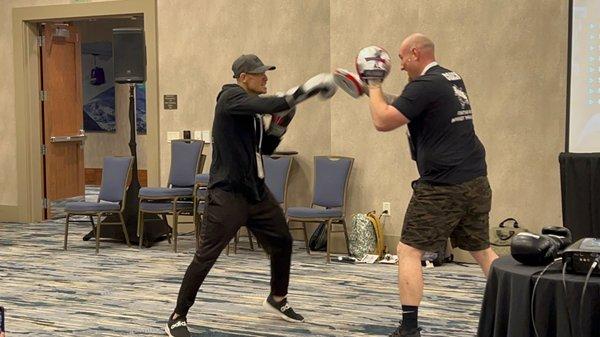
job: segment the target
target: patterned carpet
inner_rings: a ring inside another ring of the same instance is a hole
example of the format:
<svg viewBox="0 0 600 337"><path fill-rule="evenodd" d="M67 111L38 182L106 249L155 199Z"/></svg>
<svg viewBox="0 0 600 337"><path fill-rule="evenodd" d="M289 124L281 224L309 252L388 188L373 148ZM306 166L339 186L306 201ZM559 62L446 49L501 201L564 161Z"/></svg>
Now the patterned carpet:
<svg viewBox="0 0 600 337"><path fill-rule="evenodd" d="M85 185L85 196L78 196L70 198L62 199L51 201L50 205L51 211L51 215L52 219L56 219L65 218L66 214L64 210L67 203L70 202L86 201L91 202L96 202L97 200L100 188L96 186Z"/></svg>
<svg viewBox="0 0 600 337"><path fill-rule="evenodd" d="M70 226L69 251L62 251L64 223L55 219L51 222L32 224L0 223L0 304L6 308L6 336L164 336L163 328L165 320L174 308L182 276L193 255L194 243L192 237L180 238L180 253L174 254L166 241L141 251L122 244L102 241L99 256L94 255L94 241L83 242L80 238L89 231L89 225L82 224ZM269 291L269 265L263 252L247 250L247 241L243 239L237 254L228 256L223 254L209 275L188 318L192 336L386 336L395 329L400 313L396 284L396 267L391 265L353 265L334 263L326 266L323 254L306 255L300 242L295 245L289 299L293 307L307 318L307 322L298 324L288 323L263 312L260 304ZM450 264L442 267L425 270L426 290L419 314L424 336L471 336L475 334L485 283L478 267Z"/></svg>

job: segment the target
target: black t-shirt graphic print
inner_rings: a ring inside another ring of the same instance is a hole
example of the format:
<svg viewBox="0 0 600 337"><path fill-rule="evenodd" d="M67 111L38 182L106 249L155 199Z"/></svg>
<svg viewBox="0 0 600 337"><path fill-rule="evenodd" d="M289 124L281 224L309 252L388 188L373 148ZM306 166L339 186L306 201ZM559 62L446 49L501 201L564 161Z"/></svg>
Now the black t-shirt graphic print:
<svg viewBox="0 0 600 337"><path fill-rule="evenodd" d="M485 149L475 133L472 119L473 115L464 82L457 73L439 66L433 66L426 73L407 84L402 93L392 104L397 109L410 120L408 126L421 180L426 182L444 184L459 184L487 174L487 168L485 160Z"/></svg>

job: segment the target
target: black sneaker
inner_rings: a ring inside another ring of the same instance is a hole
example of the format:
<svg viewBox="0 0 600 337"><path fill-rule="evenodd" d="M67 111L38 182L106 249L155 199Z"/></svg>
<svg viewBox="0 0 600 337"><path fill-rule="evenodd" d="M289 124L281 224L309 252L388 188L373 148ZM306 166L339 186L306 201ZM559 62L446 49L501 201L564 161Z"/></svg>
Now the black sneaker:
<svg viewBox="0 0 600 337"><path fill-rule="evenodd" d="M166 334L170 337L190 337L189 331L187 327L187 322L186 317L180 316L173 320L173 313L169 318L169 319L165 327Z"/></svg>
<svg viewBox="0 0 600 337"><path fill-rule="evenodd" d="M268 311L277 315L289 322L304 322L304 317L294 312L294 311L288 303L286 297L280 302L275 301L272 295L269 295L263 303L263 307Z"/></svg>
<svg viewBox="0 0 600 337"><path fill-rule="evenodd" d="M403 327L401 323L400 326L389 336L392 337L421 337L420 330L421 332L421 328L414 328L410 329Z"/></svg>

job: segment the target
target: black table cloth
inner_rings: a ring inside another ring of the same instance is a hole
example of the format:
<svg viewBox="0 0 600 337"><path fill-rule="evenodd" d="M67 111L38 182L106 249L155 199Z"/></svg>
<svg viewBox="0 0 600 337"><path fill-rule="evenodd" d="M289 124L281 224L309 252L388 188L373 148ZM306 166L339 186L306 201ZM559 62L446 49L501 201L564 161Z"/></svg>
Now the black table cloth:
<svg viewBox="0 0 600 337"><path fill-rule="evenodd" d="M600 277L592 275L588 283L581 314L579 307L585 279L585 275L565 274L566 295L562 280L562 262L556 262L541 278L536 289L534 303L535 326L540 337L571 337L600 336ZM522 265L510 256L498 258L492 265L485 293L480 316L478 332L478 337L535 337L531 313L531 297L535 281L544 267L535 267Z"/></svg>

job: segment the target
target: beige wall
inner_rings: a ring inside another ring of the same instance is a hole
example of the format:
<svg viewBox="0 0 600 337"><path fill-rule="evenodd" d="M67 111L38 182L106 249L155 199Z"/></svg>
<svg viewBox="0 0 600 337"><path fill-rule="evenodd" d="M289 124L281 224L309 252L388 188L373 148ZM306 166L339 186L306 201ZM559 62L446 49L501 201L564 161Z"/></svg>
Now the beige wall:
<svg viewBox="0 0 600 337"><path fill-rule="evenodd" d="M212 125L216 96L223 84L233 83L231 64L241 53L255 53L266 63L276 65L278 70L269 72L268 88L271 92L284 91L318 73L330 71L329 42L329 1L239 1L235 0L186 2L185 9L175 10L179 1L159 0L158 5L158 29L160 98L165 94L178 94L178 110L162 110L163 105L159 103L161 138L161 174L163 182L167 180L170 154L169 145L166 141L166 132L184 130L209 130ZM330 110L328 102L313 100L300 107L291 127L279 149L299 151L290 188L290 204L309 204L310 196L308 189L312 189L312 156L330 153ZM211 165L209 157L204 171ZM210 144L204 152L210 154Z"/></svg>
<svg viewBox="0 0 600 337"><path fill-rule="evenodd" d="M17 200L17 168L16 157L17 139L15 103L13 51L12 30L12 8L21 6L50 4L52 1L22 1L8 0L6 1L0 1L0 47L0 73L3 74L0 84L0 110L2 122L0 125L0 133L2 137L0 144L0 184L4 188L0 192L0 205L17 206ZM61 1L64 3L68 1Z"/></svg>
<svg viewBox="0 0 600 337"><path fill-rule="evenodd" d="M1 0L0 5L0 74L3 74L0 84L0 114L2 121L0 124L0 133L3 137L0 146L0 184L3 188L0 191L0 206L17 206L18 196L16 192L19 187L17 183L17 166L16 159L17 140L16 138L17 132L23 132L26 130L16 130L16 118L17 114L22 112L15 111L15 100L13 48L12 9L18 7L41 6L73 3L69 0ZM90 2L98 2L98 0L93 0Z"/></svg>
<svg viewBox="0 0 600 337"><path fill-rule="evenodd" d="M300 83L312 75L338 67L353 68L353 60L358 50L366 45L377 44L386 48L393 55L393 70L384 87L392 93L400 93L407 76L401 73L396 55L399 43L409 32L422 31L436 42L438 61L464 76L475 113L476 130L487 149L489 173L494 195L491 223L496 225L503 217L514 216L531 229L561 224L559 177L557 157L563 146L564 130L568 3L561 0L504 2L479 0L402 1L387 0L374 2L338 0L284 1L190 1L158 0L159 95L178 94L179 110L164 110L160 101L160 149L161 181L167 181L170 153L165 133L170 131L210 129L216 95L221 85L232 81L230 67L232 60L242 53L257 53L265 62L277 65L278 69L269 74L269 87L274 93ZM300 151L292 174L290 205L307 204L310 200L312 157L319 154L349 155L356 158L350 186L349 213L374 209L380 211L382 201L391 201L392 211L385 230L390 246L397 241L405 208L411 195L410 181L417 177L415 165L410 161L403 128L389 133L378 133L372 128L366 100L352 100L341 91L328 104L314 100L302 105L280 149ZM1 1L0 6L0 35L1 51L0 71L9 79L0 81L0 106L5 122L0 127L4 139L0 144L0 183L6 188L0 191L0 204L13 204L16 200L10 191L15 189L14 102L12 98L12 71L10 7L34 4L65 3L69 1Z"/></svg>
<svg viewBox="0 0 600 337"><path fill-rule="evenodd" d="M130 150L128 145L130 137L129 110L129 85L124 85L116 84L115 91L115 106L116 132L87 132L87 138L84 149L85 158L84 162L86 168L102 168L103 157L118 155L130 155ZM143 27L143 20L117 19L103 19L91 21L87 20L81 21L76 21L75 24L79 29L82 39L82 43L112 41L112 29L119 27ZM145 169L147 160L146 151L146 135L136 135L137 149L137 164L139 169ZM82 73L84 80L89 79L89 73Z"/></svg>
<svg viewBox="0 0 600 337"><path fill-rule="evenodd" d="M352 68L352 58L361 47L377 43L395 56L402 38L416 30L428 35L435 41L438 61L443 65L461 74L465 80L474 112L476 131L486 148L489 176L493 191L492 227L509 215L515 217L524 225L535 230L547 225L561 225L559 170L557 157L564 144L565 95L567 47L567 1L517 1L508 6L502 1L402 1L380 1L376 7L366 2L331 1L331 33L332 65ZM404 128L385 134L375 132L371 126L366 99L356 102L349 98L337 96L332 102L332 152L357 157L352 183L350 207L353 211L374 209L381 210L382 201L391 201L392 212L384 231L391 245L396 241L401 230L403 215L411 195L410 181L417 178L416 167L410 159ZM398 95L408 79L400 70L398 59L394 56L392 71L383 89ZM363 18L378 17L365 27Z"/></svg>

